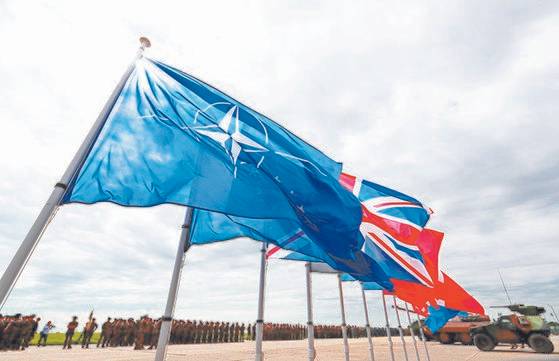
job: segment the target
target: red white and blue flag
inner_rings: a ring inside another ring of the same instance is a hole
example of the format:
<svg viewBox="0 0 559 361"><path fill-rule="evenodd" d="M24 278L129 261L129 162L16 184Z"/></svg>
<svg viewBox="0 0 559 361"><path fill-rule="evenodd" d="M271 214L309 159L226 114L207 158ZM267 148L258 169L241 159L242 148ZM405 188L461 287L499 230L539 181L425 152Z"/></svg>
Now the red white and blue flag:
<svg viewBox="0 0 559 361"><path fill-rule="evenodd" d="M377 262L389 277L397 279L420 283L426 285L431 285L433 281L419 248L417 242L432 212L416 199L402 193L369 181L363 180L357 177L343 173L340 178L340 183L353 193L361 201L363 216L360 229L365 239L363 251Z"/></svg>

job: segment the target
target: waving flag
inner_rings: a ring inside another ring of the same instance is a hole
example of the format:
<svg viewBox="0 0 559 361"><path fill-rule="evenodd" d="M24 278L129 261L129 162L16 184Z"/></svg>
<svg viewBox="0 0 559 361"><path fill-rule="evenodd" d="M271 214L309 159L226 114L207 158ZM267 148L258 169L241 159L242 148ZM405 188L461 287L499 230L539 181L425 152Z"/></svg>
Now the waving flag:
<svg viewBox="0 0 559 361"><path fill-rule="evenodd" d="M432 280L437 279L441 277L439 269L439 254L443 239L444 233L435 230L424 228L420 234L416 241L417 246L424 261L427 270Z"/></svg>
<svg viewBox="0 0 559 361"><path fill-rule="evenodd" d="M339 181L361 201L363 215L360 229L366 240L363 249L365 253L375 260L389 277L398 279L431 284L431 278L417 244L417 240L430 217L430 210L426 209L419 201L412 197L372 182L363 180L348 174L342 174Z"/></svg>
<svg viewBox="0 0 559 361"><path fill-rule="evenodd" d="M483 314L484 310L480 303L447 275L439 270L439 253L444 233L425 228L432 212L426 208L416 199L404 194L371 182L343 173L340 178L341 183L358 197L362 204L363 215L361 229L366 241L363 247L364 251L378 263L389 277L394 287L393 294L412 305L420 314L429 315L428 322L433 332L461 311Z"/></svg>
<svg viewBox="0 0 559 361"><path fill-rule="evenodd" d="M268 242L274 245L268 252L268 256L272 256L281 249L297 252L302 257L308 257L300 260L320 260L336 270L349 273L354 277L362 281L377 282L387 288L392 289L392 285L384 272L376 262L362 252L359 248L343 242L338 242L334 247L311 240L300 227L292 222L284 220L255 219L243 217L238 217L196 209L193 215L191 230L191 244L203 244L227 240L242 237L247 237L255 240ZM341 258L342 253L349 255Z"/></svg>
<svg viewBox="0 0 559 361"><path fill-rule="evenodd" d="M426 323L432 332L436 332L441 327L451 318L455 316L461 311L479 314L484 314L485 310L478 301L443 271L437 270L437 277L433 277L433 283L429 285L425 285L407 281L391 279L394 286L394 294L403 300L412 304L415 311L424 316L429 316Z"/></svg>
<svg viewBox="0 0 559 361"><path fill-rule="evenodd" d="M141 58L136 64L111 112L79 172L69 186L64 199L64 203L83 203L110 202L125 206L150 206L166 203L180 204L241 217L288 220L302 230L312 240L332 250L339 257L351 257L350 247L359 247L359 227L361 215L359 202L338 183L340 165L274 122L198 79L157 61Z"/></svg>

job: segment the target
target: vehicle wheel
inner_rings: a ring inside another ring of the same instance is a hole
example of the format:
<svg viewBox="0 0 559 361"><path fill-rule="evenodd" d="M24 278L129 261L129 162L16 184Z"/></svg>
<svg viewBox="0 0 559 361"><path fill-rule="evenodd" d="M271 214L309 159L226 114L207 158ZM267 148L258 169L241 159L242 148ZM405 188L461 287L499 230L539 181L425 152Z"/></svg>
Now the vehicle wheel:
<svg viewBox="0 0 559 361"><path fill-rule="evenodd" d="M471 345L473 344L472 340L473 341L470 335L465 333L463 333L459 335L459 340L462 344L463 345Z"/></svg>
<svg viewBox="0 0 559 361"><path fill-rule="evenodd" d="M476 334L473 339L474 341L475 346L479 349L483 351L490 351L494 349L496 345L492 338L488 335L483 333L479 334Z"/></svg>
<svg viewBox="0 0 559 361"><path fill-rule="evenodd" d="M440 343L445 344L453 344L454 342L454 335L445 333L441 333L439 336Z"/></svg>
<svg viewBox="0 0 559 361"><path fill-rule="evenodd" d="M552 353L554 349L554 346L552 342L545 336L541 334L532 334L528 339L528 343L531 348L535 351L539 353Z"/></svg>

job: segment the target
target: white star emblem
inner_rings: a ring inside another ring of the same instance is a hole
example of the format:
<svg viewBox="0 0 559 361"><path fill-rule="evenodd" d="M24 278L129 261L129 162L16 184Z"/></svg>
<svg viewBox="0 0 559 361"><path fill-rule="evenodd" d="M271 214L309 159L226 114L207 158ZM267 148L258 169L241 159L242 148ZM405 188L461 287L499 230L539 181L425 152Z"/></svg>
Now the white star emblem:
<svg viewBox="0 0 559 361"><path fill-rule="evenodd" d="M237 163L238 158L242 151L249 153L267 152L268 149L240 132L239 123L239 106L233 105L218 123L205 126L195 127L191 127L196 133L210 138L219 144L227 153L230 157L234 168L234 174L236 177ZM257 169L265 159L263 155L256 165ZM234 120L233 127L231 126ZM232 133L230 128L233 128Z"/></svg>

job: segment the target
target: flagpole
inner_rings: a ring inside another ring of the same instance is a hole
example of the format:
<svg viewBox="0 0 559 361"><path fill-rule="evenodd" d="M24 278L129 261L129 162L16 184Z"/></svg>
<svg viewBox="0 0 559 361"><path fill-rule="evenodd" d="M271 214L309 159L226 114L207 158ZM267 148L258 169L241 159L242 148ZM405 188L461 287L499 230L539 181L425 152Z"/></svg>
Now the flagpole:
<svg viewBox="0 0 559 361"><path fill-rule="evenodd" d="M316 351L314 345L314 331L313 316L312 293L312 281L311 266L310 262L306 262L305 266L306 270L306 284L307 306L307 326L308 348L308 361L314 361L316 355Z"/></svg>
<svg viewBox="0 0 559 361"><path fill-rule="evenodd" d="M362 283L361 285L362 296L366 323L366 332L368 340L369 346L369 357L370 361L374 361L373 343L372 340L370 324L368 308L366 297L366 295Z"/></svg>
<svg viewBox="0 0 559 361"><path fill-rule="evenodd" d="M266 253L268 245L266 242L262 242L261 253L260 271L259 288L259 292L258 307L255 334L256 332L256 350L255 361L264 361L264 355L262 347L263 340L264 312L265 293L266 279L266 268L267 264Z"/></svg>
<svg viewBox="0 0 559 361"><path fill-rule="evenodd" d="M61 203L67 188L75 175L79 171L111 111L127 81L134 69L136 61L142 57L144 49L151 46L150 41L146 38L142 37L140 40L141 45L134 59L127 69L104 106L98 117L74 156L59 182L55 186L48 199L6 269L0 280L0 309L1 311L10 293L26 265L46 228L55 215L57 210Z"/></svg>
<svg viewBox="0 0 559 361"><path fill-rule="evenodd" d="M350 361L349 354L349 346L348 342L347 329L345 313L345 308L343 294L343 288L341 278L341 274L337 273L338 282L339 294L341 310L342 323L341 328L342 326L342 332L344 347L344 351L345 359L346 361Z"/></svg>
<svg viewBox="0 0 559 361"><path fill-rule="evenodd" d="M393 344L391 335L391 331L389 321L387 307L384 292L383 290L381 293L384 312L386 324L386 330L389 346L390 353L391 357L391 361L395 361L395 358Z"/></svg>
<svg viewBox="0 0 559 361"><path fill-rule="evenodd" d="M400 338L402 342L404 352L405 360L408 361L408 356L406 347L406 343L404 337L403 329L401 325L401 322L399 313L396 301L396 298L393 294L393 301L396 314L398 327Z"/></svg>
<svg viewBox="0 0 559 361"><path fill-rule="evenodd" d="M414 349L415 349L416 357L417 361L420 361L420 358L417 344L413 328L412 329L412 324L408 303L404 301L407 317L409 325L408 328L409 328L413 343Z"/></svg>
<svg viewBox="0 0 559 361"><path fill-rule="evenodd" d="M419 313L416 313L417 319L418 321L419 331L424 347L426 355L428 361L430 361L430 358L427 345L426 338L424 333L423 328L421 321L421 319Z"/></svg>
<svg viewBox="0 0 559 361"><path fill-rule="evenodd" d="M183 268L186 252L190 246L190 227L192 219L192 208L186 206L186 212L184 221L182 228L173 271L165 310L162 320L156 352L155 361L164 361L170 336L171 327L180 281L182 268Z"/></svg>

